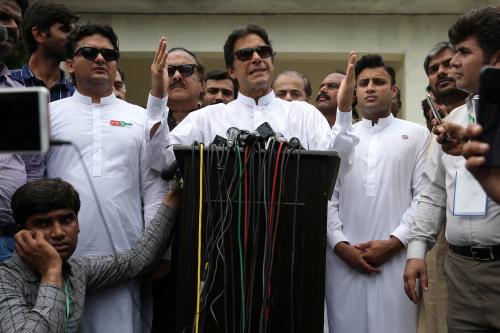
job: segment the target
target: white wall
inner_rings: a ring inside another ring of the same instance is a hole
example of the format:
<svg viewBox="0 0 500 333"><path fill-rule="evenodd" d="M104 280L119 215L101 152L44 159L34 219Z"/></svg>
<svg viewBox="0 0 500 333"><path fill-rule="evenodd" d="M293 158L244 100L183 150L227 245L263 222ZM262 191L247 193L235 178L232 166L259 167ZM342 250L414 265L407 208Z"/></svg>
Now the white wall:
<svg viewBox="0 0 500 333"><path fill-rule="evenodd" d="M436 42L447 39L447 31L457 17L450 15L250 15L136 15L113 14L115 15L84 15L79 22L84 22L89 19L109 23L114 27L120 39L120 47L124 55L124 69L131 74L127 78L129 91L133 90L141 96L145 96L149 82L148 73L148 64L160 36L164 34L168 36L169 46L182 46L201 54L209 68L222 66L222 46L229 33L235 28L244 26L249 23L256 23L266 28L278 54L276 60L277 70L288 69L296 63L298 70L304 69L311 76L314 92L320 80L325 74L339 66L344 67L347 54L351 49L363 53L381 53L398 71L397 78L403 94L403 118L421 123L425 123L420 108L420 101L424 96L424 91L427 81L422 65L426 54ZM138 100L134 97L134 102L143 104L145 97Z"/></svg>

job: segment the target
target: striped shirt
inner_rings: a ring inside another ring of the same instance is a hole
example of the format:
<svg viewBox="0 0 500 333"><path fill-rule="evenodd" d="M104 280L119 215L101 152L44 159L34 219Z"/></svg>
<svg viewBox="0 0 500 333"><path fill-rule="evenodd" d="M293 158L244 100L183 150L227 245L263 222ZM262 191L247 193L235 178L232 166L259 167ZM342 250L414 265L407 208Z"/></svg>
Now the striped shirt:
<svg viewBox="0 0 500 333"><path fill-rule="evenodd" d="M45 83L41 80L36 77L30 69L26 63L20 69L10 70L10 74L11 78L18 82L26 87L41 86L46 87ZM50 89L50 102L72 96L75 90L74 86L66 77L64 72L60 70L61 76L61 80Z"/></svg>

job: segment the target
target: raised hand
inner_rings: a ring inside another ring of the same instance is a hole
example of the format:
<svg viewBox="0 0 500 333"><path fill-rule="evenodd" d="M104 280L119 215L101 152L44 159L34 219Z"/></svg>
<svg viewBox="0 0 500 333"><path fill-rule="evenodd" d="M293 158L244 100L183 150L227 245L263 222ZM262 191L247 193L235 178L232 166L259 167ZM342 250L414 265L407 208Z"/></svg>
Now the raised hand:
<svg viewBox="0 0 500 333"><path fill-rule="evenodd" d="M354 92L356 85L354 70L355 63L356 59L356 55L354 51L351 51L349 55L347 68L346 71L346 77L342 81L339 88L337 96L338 109L342 112L351 112L352 107Z"/></svg>
<svg viewBox="0 0 500 333"><path fill-rule="evenodd" d="M165 97L168 85L168 81L165 75L165 70L168 53L167 48L167 39L164 35L160 39L159 44L154 57L153 61L151 65L151 78L152 82L151 91L151 95L158 98L162 98Z"/></svg>

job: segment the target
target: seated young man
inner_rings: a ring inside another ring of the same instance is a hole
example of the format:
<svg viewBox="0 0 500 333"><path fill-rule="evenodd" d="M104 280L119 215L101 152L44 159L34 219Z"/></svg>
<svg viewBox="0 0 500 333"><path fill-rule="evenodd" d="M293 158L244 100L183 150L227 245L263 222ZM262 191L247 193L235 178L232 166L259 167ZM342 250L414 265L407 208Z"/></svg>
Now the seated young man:
<svg viewBox="0 0 500 333"><path fill-rule="evenodd" d="M80 200L77 192L70 184L60 179L44 179L29 183L19 188L13 196L11 206L15 222L24 228L15 235L16 249L13 257L0 265L0 332L78 332L85 303L85 296L122 283L148 270L166 249L170 242L174 224L175 210L178 206L178 193L168 192L165 196L162 205L149 226L129 251L102 257L71 257L77 245L79 228L77 215L80 208Z"/></svg>

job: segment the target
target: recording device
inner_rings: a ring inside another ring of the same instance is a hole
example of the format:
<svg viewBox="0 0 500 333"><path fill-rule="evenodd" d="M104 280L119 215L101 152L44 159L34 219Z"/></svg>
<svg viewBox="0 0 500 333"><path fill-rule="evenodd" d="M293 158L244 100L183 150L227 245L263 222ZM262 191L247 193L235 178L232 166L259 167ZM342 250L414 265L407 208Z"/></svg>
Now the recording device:
<svg viewBox="0 0 500 333"><path fill-rule="evenodd" d="M162 169L160 173L160 176L163 180L168 181L172 179L174 179L172 178L180 173L179 168L179 166L176 160L175 160L167 166Z"/></svg>
<svg viewBox="0 0 500 333"><path fill-rule="evenodd" d="M227 131L226 133L227 137L227 147L231 147L230 148L238 144L238 140L240 135L240 130L235 127L230 127Z"/></svg>
<svg viewBox="0 0 500 333"><path fill-rule="evenodd" d="M28 88L0 88L0 113L2 117L0 124L0 152L19 153L44 153L48 151L49 145L49 126L48 111L49 91L43 87L32 87Z"/></svg>
<svg viewBox="0 0 500 333"><path fill-rule="evenodd" d="M261 138L258 132L254 131L251 132L247 131L241 131L240 140L240 145L244 146L247 145L251 145L257 141L261 139Z"/></svg>
<svg viewBox="0 0 500 333"><path fill-rule="evenodd" d="M264 122L259 126L257 127L257 131L262 139L265 140L266 140L270 137L275 136L275 132L274 131L268 122Z"/></svg>
<svg viewBox="0 0 500 333"><path fill-rule="evenodd" d="M213 144L217 146L226 146L227 144L227 139L224 138L218 135L217 134L212 142L212 144Z"/></svg>
<svg viewBox="0 0 500 333"><path fill-rule="evenodd" d="M435 119L439 122L440 126L444 121L441 115L437 109L436 108L431 98L430 94L428 94L427 93L426 98L433 114Z"/></svg>
<svg viewBox="0 0 500 333"><path fill-rule="evenodd" d="M480 140L490 145L490 149L486 156L486 162L485 166L492 167L500 167L500 68L487 66L482 69L480 74L479 101L479 109L477 113L477 122L483 127L483 131Z"/></svg>
<svg viewBox="0 0 500 333"><path fill-rule="evenodd" d="M295 137L292 137L289 141L288 143L290 148L295 149L303 150L304 148L301 144L299 139Z"/></svg>

